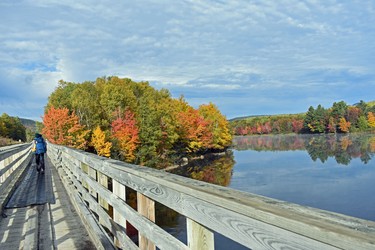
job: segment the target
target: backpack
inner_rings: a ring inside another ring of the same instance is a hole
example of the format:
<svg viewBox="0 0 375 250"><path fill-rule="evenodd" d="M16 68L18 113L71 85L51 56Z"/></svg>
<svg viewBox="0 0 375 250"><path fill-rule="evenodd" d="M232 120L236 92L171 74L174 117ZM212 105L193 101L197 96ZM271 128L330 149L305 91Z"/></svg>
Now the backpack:
<svg viewBox="0 0 375 250"><path fill-rule="evenodd" d="M46 153L46 144L43 138L41 137L37 137L36 139L35 137L36 145L36 153L38 154L42 153Z"/></svg>

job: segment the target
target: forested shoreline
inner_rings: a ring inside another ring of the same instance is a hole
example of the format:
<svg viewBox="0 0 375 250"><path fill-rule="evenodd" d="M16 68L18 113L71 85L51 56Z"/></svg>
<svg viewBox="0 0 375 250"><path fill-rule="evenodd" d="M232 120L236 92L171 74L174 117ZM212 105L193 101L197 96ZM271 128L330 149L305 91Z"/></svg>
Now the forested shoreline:
<svg viewBox="0 0 375 250"><path fill-rule="evenodd" d="M135 82L127 78L113 77L101 77L93 81L78 83L60 81L58 86L49 97L43 120L44 125L42 133L50 142L73 147L95 153L99 155L142 165L161 168L174 163L186 155L197 155L209 152L218 152L223 151L231 145L232 135L227 120L213 103L204 104L195 109L186 102L183 97L174 100L167 89L157 90L150 86L148 82Z"/></svg>
<svg viewBox="0 0 375 250"><path fill-rule="evenodd" d="M375 102L366 103L362 101L354 105L348 105L343 101L338 102L334 102L332 106L327 109L320 105L315 108L311 106L305 114L297 114L281 115L263 116L251 117L243 119L236 119L230 122L231 128L234 135L249 135L272 134L305 133L339 133L358 132L371 131L375 130Z"/></svg>
<svg viewBox="0 0 375 250"><path fill-rule="evenodd" d="M66 82L61 80L53 93L49 96L43 117L43 124L37 122L34 130L24 126L18 117L11 117L4 113L0 118L0 131L1 145L30 141L35 131L41 132L50 142L88 151L103 156L141 165L162 168L171 165L178 164L183 157L193 157L208 153L223 152L232 144L232 135L242 135L324 133L339 133L375 131L375 101L367 103L361 101L354 105L349 105L342 101L333 103L332 107L327 109L320 105L315 108L311 106L306 113L281 115L258 116L228 121L213 103L204 104L195 109L186 102L183 97L173 99L167 89L157 90L150 86L148 82L136 82L129 79L112 76L99 78L94 81L88 81L81 83Z"/></svg>

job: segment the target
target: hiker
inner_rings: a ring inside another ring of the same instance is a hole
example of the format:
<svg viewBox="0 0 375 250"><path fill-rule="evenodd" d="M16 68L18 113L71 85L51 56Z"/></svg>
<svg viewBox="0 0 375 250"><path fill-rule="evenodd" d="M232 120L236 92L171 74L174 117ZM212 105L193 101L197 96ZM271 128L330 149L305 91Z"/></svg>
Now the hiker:
<svg viewBox="0 0 375 250"><path fill-rule="evenodd" d="M43 175L45 168L44 155L47 151L47 148L46 143L44 139L41 134L37 133L36 132L35 137L33 142L34 144L34 148L36 163L38 173L40 170Z"/></svg>

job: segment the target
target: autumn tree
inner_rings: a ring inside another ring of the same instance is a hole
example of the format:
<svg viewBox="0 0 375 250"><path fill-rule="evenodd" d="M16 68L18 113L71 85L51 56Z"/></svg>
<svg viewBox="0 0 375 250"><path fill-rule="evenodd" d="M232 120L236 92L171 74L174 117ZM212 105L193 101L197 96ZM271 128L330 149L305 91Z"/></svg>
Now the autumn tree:
<svg viewBox="0 0 375 250"><path fill-rule="evenodd" d="M122 116L121 113L117 113L118 118L114 120L111 125L112 129L112 137L114 138L116 146L119 151L120 156L126 161L131 162L135 160L135 151L139 143L139 134L138 136L139 131L137 126L135 117L134 113L127 109Z"/></svg>
<svg viewBox="0 0 375 250"><path fill-rule="evenodd" d="M361 109L357 107L353 106L349 106L347 109L345 116L346 120L350 122L351 124L352 129L354 125L356 128L357 126L358 120L361 114Z"/></svg>
<svg viewBox="0 0 375 250"><path fill-rule="evenodd" d="M116 77L109 77L101 87L100 92L100 97L99 101L100 105L103 110L104 114L104 119L108 121L111 120L112 116L115 111L125 112L125 109L136 110L137 101L134 95L132 88L133 82L129 79L123 79Z"/></svg>
<svg viewBox="0 0 375 250"><path fill-rule="evenodd" d="M86 149L87 145L86 139L89 131L85 130L84 126L80 125L77 117L74 113L70 114L68 108L56 108L53 106L51 106L44 115L43 120L44 126L42 132L44 135L50 142L58 144L70 146L81 149Z"/></svg>
<svg viewBox="0 0 375 250"><path fill-rule="evenodd" d="M177 116L176 121L178 125L178 129L180 136L180 144L185 145L187 152L195 152L212 147L212 140L213 135L209 126L211 124L205 120L203 116L199 114L198 110L197 110L187 105L186 110L182 110Z"/></svg>
<svg viewBox="0 0 375 250"><path fill-rule="evenodd" d="M368 112L368 116L367 114L368 119L366 120L368 120L368 124L370 128L375 128L375 116L373 112Z"/></svg>
<svg viewBox="0 0 375 250"><path fill-rule="evenodd" d="M95 149L97 153L97 155L101 156L110 157L111 153L111 151L112 143L107 140L106 137L105 133L103 132L99 126L98 126L94 129L91 140L91 144Z"/></svg>
<svg viewBox="0 0 375 250"><path fill-rule="evenodd" d="M336 133L337 129L336 127L337 127L335 120L333 117L329 117L327 128L327 131L330 133Z"/></svg>
<svg viewBox="0 0 375 250"><path fill-rule="evenodd" d="M349 132L349 131L351 124L349 121L345 121L347 120L343 117L342 116L339 120L339 123L338 123L340 131L345 133Z"/></svg>
<svg viewBox="0 0 375 250"><path fill-rule="evenodd" d="M222 150L226 148L231 144L232 140L232 135L229 129L229 124L225 116L222 115L217 106L210 102L210 103L206 105L202 105L198 107L199 114L203 116L205 120L209 122L209 128L213 136L212 141L212 148Z"/></svg>
<svg viewBox="0 0 375 250"><path fill-rule="evenodd" d="M85 126L84 126L79 123L79 119L77 115L76 116L74 111L69 117L69 119L67 122L70 127L67 132L68 132L67 137L66 135L67 141L67 145L78 149L83 149L83 150L87 148L88 143L87 138L88 140L88 135L90 131L85 129Z"/></svg>

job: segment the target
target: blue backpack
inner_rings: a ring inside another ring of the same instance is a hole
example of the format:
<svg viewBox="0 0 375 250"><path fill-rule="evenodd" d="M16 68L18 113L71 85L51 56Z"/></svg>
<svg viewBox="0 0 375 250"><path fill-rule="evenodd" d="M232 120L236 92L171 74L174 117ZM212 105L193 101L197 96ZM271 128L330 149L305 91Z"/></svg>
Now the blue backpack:
<svg viewBox="0 0 375 250"><path fill-rule="evenodd" d="M35 137L36 145L36 153L38 154L42 153L46 153L46 144L43 138L41 137L37 137L36 139Z"/></svg>

